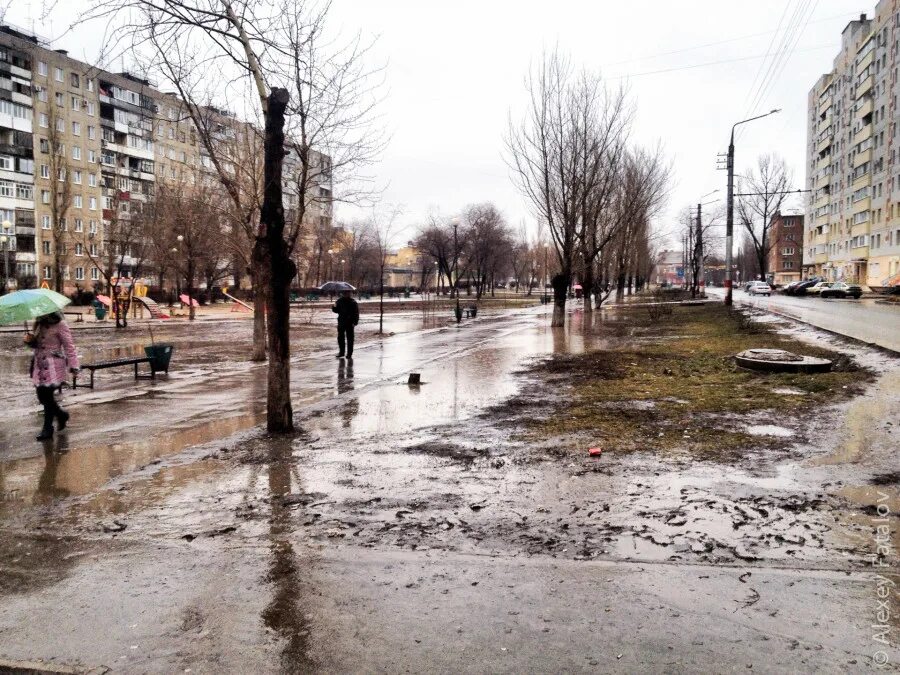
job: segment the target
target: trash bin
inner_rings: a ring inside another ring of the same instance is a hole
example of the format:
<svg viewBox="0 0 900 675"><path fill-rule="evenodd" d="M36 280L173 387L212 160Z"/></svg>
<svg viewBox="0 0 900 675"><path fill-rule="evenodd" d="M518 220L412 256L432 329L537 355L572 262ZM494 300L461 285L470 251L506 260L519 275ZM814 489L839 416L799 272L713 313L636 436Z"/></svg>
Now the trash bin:
<svg viewBox="0 0 900 675"><path fill-rule="evenodd" d="M170 344L157 344L144 347L146 356L150 359L151 372L168 372L168 368L172 354L174 350L174 346Z"/></svg>
<svg viewBox="0 0 900 675"><path fill-rule="evenodd" d="M95 317L98 320L104 320L106 316L107 311L104 305L99 300L95 300L91 303L94 309Z"/></svg>

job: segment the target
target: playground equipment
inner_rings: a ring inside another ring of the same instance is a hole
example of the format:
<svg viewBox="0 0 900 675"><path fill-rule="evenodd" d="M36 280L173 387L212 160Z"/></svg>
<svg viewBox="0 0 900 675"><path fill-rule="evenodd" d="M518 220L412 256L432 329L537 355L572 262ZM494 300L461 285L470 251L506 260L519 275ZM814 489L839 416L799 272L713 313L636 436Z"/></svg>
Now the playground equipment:
<svg viewBox="0 0 900 675"><path fill-rule="evenodd" d="M233 301L235 304L231 311L246 311L253 312L253 307L231 295L227 291L227 287L223 287L221 290L224 297L225 297Z"/></svg>

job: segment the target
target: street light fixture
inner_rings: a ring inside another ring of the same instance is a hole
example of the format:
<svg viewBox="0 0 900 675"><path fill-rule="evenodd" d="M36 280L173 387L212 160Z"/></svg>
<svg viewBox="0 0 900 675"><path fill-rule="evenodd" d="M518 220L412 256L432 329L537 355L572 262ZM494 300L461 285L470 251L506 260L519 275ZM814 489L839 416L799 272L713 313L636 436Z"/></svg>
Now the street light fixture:
<svg viewBox="0 0 900 675"><path fill-rule="evenodd" d="M731 132L727 158L727 170L728 174L727 185L726 234L725 285L726 289L725 302L726 307L732 305L732 257L733 235L733 217L734 157L734 131L737 126L780 112L780 109L774 109L770 112L740 121L733 125Z"/></svg>

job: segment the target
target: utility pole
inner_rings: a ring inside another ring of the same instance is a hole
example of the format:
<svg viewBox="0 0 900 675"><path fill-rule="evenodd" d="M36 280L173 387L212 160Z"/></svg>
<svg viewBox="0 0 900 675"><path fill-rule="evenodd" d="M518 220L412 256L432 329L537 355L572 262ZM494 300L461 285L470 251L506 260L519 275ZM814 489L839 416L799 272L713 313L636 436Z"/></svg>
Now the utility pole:
<svg viewBox="0 0 900 675"><path fill-rule="evenodd" d="M731 132L727 156L727 194L726 207L725 268L725 306L731 306L733 301L732 296L732 258L733 236L734 164L734 133L737 126L781 111L779 109L773 109L768 113L740 121L733 125Z"/></svg>
<svg viewBox="0 0 900 675"><path fill-rule="evenodd" d="M704 298L704 269L703 254L702 231L702 218L701 214L702 204L698 202L697 207L696 238L695 247L698 260L699 277L697 284L698 295Z"/></svg>

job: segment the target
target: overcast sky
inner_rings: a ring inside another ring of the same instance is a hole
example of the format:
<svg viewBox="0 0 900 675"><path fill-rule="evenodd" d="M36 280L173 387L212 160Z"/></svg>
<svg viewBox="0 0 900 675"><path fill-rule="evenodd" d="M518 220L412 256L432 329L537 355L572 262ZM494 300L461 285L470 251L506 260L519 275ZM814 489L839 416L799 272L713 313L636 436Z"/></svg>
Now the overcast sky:
<svg viewBox="0 0 900 675"><path fill-rule="evenodd" d="M872 13L875 7L842 0L765 0L752 3L716 0L610 2L503 0L424 2L420 0L333 0L331 24L349 35L357 31L378 39L372 58L386 64L386 89L382 115L392 139L374 173L385 186L384 201L404 205L402 223L410 233L432 211L450 215L471 202L494 201L514 225L533 222L530 208L513 185L503 158L503 139L511 111L515 118L524 100L523 78L533 60L556 44L579 64L598 71L612 82L627 81L638 110L633 129L635 142L650 144L661 141L673 165L673 185L668 207L658 226L672 227L679 211L715 188L721 191L704 201L724 197L725 172L716 170L716 154L725 152L732 123L775 107L784 109L780 114L746 125L736 144L738 174L764 152L783 154L793 171L795 187L805 187L806 95L820 74L830 70L845 24L862 12ZM48 23L37 22L45 2L16 0L7 19L51 38L64 32L81 4L76 0L59 2ZM68 49L80 59L95 53L96 28L75 28L53 47ZM349 208L337 209L338 218L356 215ZM763 81L762 96L753 95Z"/></svg>

